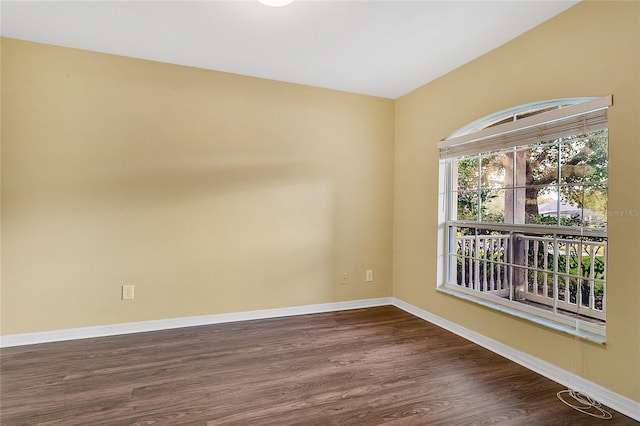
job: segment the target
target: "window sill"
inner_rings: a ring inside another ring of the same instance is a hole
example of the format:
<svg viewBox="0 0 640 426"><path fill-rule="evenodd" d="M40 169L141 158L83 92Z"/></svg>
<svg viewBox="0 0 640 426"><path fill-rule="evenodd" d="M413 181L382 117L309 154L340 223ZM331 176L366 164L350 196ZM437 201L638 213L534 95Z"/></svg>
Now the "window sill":
<svg viewBox="0 0 640 426"><path fill-rule="evenodd" d="M588 341L599 344L605 344L606 340L604 336L578 329L527 313L511 307L505 306L480 298L443 287L438 287L436 290L441 293L449 295L457 298L475 303L482 306L520 318L551 329L569 334Z"/></svg>

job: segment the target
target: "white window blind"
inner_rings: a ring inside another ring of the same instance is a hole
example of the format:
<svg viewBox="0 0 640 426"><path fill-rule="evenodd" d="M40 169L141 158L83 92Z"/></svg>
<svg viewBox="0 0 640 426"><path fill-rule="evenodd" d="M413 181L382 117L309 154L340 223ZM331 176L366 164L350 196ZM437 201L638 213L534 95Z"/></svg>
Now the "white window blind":
<svg viewBox="0 0 640 426"><path fill-rule="evenodd" d="M486 128L476 132L444 140L438 144L441 158L451 158L515 147L546 140L554 140L561 137L598 131L607 128L607 108L612 105L612 95L586 102L542 113L493 127Z"/></svg>

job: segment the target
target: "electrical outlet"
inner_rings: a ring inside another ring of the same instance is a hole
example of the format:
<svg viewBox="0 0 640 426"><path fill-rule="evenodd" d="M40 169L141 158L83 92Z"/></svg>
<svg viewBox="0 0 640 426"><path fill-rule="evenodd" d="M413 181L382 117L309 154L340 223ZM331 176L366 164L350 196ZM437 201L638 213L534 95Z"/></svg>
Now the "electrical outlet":
<svg viewBox="0 0 640 426"><path fill-rule="evenodd" d="M374 281L374 275L373 270L366 270L366 277L365 277L367 282L370 282Z"/></svg>
<svg viewBox="0 0 640 426"><path fill-rule="evenodd" d="M122 300L133 300L134 298L134 285L123 285L122 288Z"/></svg>
<svg viewBox="0 0 640 426"><path fill-rule="evenodd" d="M346 273L341 273L340 276L340 284L343 285L347 285L348 283L348 274Z"/></svg>

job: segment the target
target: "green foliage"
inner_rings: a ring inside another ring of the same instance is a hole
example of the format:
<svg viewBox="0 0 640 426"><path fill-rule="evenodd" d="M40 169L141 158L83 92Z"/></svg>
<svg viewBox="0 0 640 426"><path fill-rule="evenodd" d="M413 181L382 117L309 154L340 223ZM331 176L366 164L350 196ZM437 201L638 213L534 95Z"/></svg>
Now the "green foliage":
<svg viewBox="0 0 640 426"><path fill-rule="evenodd" d="M532 215L527 218L530 224L550 225L554 225L558 224L558 220L555 216L543 215L540 214L536 215ZM575 216L570 217L560 217L559 225L562 226L572 227L575 226L580 226L582 222L580 218Z"/></svg>
<svg viewBox="0 0 640 426"><path fill-rule="evenodd" d="M458 163L458 188L462 191L457 194L457 216L459 220L477 220L478 206L480 206L479 212L482 218L489 214L485 203L497 197L495 191L488 188L479 188L479 178L478 157L473 157L460 160ZM489 164L487 158L483 158L480 163L485 168ZM496 215L495 222L503 222Z"/></svg>

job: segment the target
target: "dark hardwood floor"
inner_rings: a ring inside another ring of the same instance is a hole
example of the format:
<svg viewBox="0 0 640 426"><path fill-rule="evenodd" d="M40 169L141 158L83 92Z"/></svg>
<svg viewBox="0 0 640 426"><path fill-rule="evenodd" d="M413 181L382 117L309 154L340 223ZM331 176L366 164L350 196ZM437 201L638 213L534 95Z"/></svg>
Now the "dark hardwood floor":
<svg viewBox="0 0 640 426"><path fill-rule="evenodd" d="M639 423L614 411L612 420L598 420L564 405L555 395L564 387L457 336L393 307L374 308L209 326L9 348L0 350L1 374L0 421L2 425L164 425L181 424L204 425L506 425L635 425Z"/></svg>

